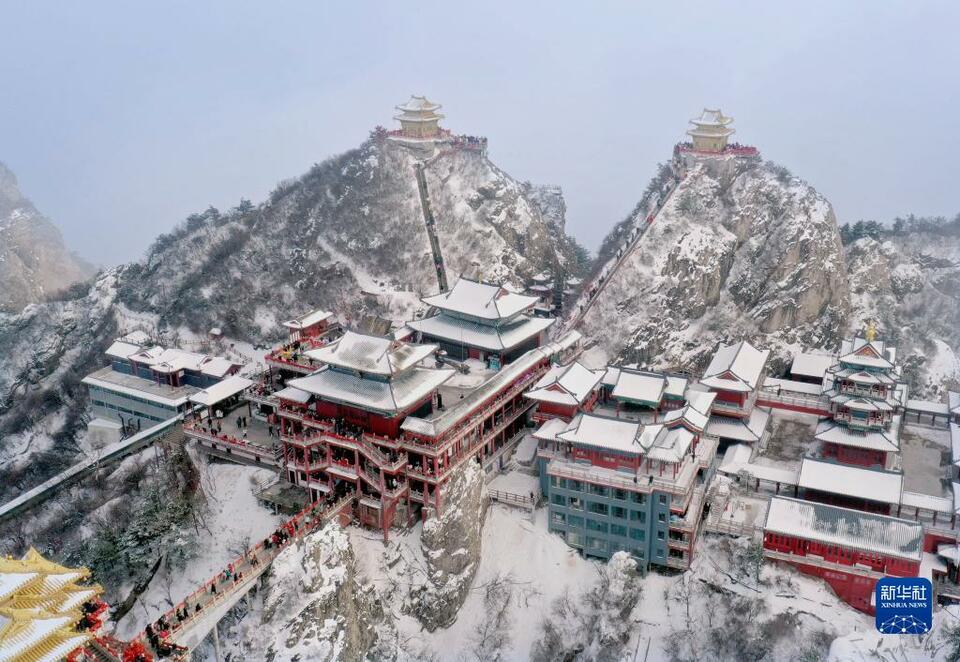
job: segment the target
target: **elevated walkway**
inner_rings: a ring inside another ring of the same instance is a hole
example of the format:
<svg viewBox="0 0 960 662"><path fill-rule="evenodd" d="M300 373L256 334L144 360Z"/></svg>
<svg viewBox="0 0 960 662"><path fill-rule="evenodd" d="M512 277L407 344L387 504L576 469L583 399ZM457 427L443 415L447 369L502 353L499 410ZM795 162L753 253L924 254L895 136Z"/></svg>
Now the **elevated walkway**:
<svg viewBox="0 0 960 662"><path fill-rule="evenodd" d="M23 513L54 495L60 490L95 472L100 468L110 465L163 439L183 440L180 424L182 417L175 417L148 428L88 455L85 459L24 493L18 497L0 506L0 522Z"/></svg>
<svg viewBox="0 0 960 662"><path fill-rule="evenodd" d="M178 603L163 616L172 628L166 641L190 649L196 648L216 627L220 620L252 590L259 584L258 580L283 549L331 521L339 515L349 512L356 498L355 494L348 494L328 506L318 502L310 505L280 527L291 535L285 544L271 546L268 550L262 541L233 562L234 573L242 578L238 581L228 579L222 581L219 573ZM187 608L188 616L184 621L177 621L176 611ZM145 631L135 638L147 644L147 639ZM211 592L211 586L216 586L216 593Z"/></svg>

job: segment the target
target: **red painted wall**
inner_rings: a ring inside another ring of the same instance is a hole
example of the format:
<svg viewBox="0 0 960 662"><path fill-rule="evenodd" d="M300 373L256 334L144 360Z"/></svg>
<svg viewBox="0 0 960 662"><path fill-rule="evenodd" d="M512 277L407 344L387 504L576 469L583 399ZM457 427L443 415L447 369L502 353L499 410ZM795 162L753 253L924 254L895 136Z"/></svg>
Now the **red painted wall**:
<svg viewBox="0 0 960 662"><path fill-rule="evenodd" d="M811 554L823 557L826 561L849 566L859 563L890 576L907 577L918 576L920 563L916 561L877 554L870 554L854 549L791 537L765 532L763 545L765 549L796 555L798 560L790 562L804 573L822 578L827 581L839 597L858 610L874 614L869 602L877 580L846 572L839 568L831 569L803 563L803 556Z"/></svg>
<svg viewBox="0 0 960 662"><path fill-rule="evenodd" d="M877 466L884 467L886 459L886 453L882 451L864 449L852 448L842 445L826 443L823 448L823 453L825 457L832 457L843 463L853 465L867 467L872 467Z"/></svg>
<svg viewBox="0 0 960 662"><path fill-rule="evenodd" d="M616 469L619 467L626 467L632 469L638 469L640 461L639 456L632 457L609 454L598 451L589 450L575 446L572 450L572 454L575 459L590 462L592 465L611 469Z"/></svg>

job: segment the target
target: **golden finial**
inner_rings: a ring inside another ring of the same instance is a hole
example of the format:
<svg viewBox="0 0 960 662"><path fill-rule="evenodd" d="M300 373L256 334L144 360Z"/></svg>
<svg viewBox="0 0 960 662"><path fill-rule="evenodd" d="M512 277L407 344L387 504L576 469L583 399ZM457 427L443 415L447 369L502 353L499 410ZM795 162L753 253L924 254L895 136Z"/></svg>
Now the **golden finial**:
<svg viewBox="0 0 960 662"><path fill-rule="evenodd" d="M865 334L865 338L867 341L872 343L876 338L878 333L876 323L874 320L869 320L866 325Z"/></svg>

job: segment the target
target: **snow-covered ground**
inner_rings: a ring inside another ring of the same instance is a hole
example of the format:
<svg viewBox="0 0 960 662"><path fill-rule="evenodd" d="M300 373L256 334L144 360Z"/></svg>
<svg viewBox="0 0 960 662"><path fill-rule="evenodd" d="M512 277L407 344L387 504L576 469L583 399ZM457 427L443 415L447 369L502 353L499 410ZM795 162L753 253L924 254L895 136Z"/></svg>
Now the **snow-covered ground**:
<svg viewBox="0 0 960 662"><path fill-rule="evenodd" d="M393 600L389 607L393 610L402 639L408 638L415 649L434 650L442 660L460 659L461 655L469 657L472 640L486 614L482 588L497 577L505 578L513 592L509 621L511 625L508 660L525 660L536 637L542 615L548 612L551 602L566 590L576 591L591 584L597 577L597 564L583 559L558 537L547 532L546 509L539 509L533 523L523 511L493 504L488 512L483 531L481 561L469 595L452 627L431 633L423 630L416 619L399 613L399 600ZM393 572L400 564L391 569L385 567L382 538L367 530L350 527L350 538L356 550L360 571L381 590L400 580ZM423 565L420 555L419 525L407 533L393 536L413 564ZM389 603L391 596L383 596Z"/></svg>
<svg viewBox="0 0 960 662"><path fill-rule="evenodd" d="M142 630L145 625L154 620L191 593L243 552L246 547L254 545L273 531L284 519L258 504L253 494L253 486L267 480L275 474L270 470L229 464L207 463L197 458L202 477L202 487L209 506L200 531L199 552L186 563L186 567L169 572L162 567L133 607L117 625L116 634L121 637L130 637Z"/></svg>

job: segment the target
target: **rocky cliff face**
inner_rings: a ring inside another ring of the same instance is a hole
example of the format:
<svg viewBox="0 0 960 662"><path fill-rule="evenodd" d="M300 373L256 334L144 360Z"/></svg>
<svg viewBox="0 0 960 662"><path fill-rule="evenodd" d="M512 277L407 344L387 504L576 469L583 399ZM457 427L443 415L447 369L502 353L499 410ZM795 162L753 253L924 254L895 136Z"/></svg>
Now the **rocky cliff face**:
<svg viewBox="0 0 960 662"><path fill-rule="evenodd" d="M377 600L372 585L362 583L357 574L355 558L349 539L337 523L333 522L282 552L272 564L262 608L260 627L249 627L246 638L240 643L242 659L257 659L275 661L315 660L328 662L370 659L385 660L394 659L395 630Z"/></svg>
<svg viewBox="0 0 960 662"><path fill-rule="evenodd" d="M39 212L20 191L15 174L0 162L0 312L18 312L28 304L43 301L76 283L92 277L95 271L90 265L68 251L56 226Z"/></svg>
<svg viewBox="0 0 960 662"><path fill-rule="evenodd" d="M321 306L354 318L368 313L403 320L422 307L419 298L439 290L413 166L422 157L397 143L376 135L358 148L313 167L304 177L280 185L267 202L255 207L247 203L225 214L213 210L191 217L181 229L158 239L144 263L131 266L123 277L122 299L131 308L159 314L161 323L188 326L199 332L218 325L230 336L259 340L278 332L277 321ZM559 193L515 182L477 151L447 150L429 159L425 172L448 281L462 273L515 280L559 263L576 270L573 246L563 232L563 204Z"/></svg>
<svg viewBox="0 0 960 662"><path fill-rule="evenodd" d="M620 354L631 360L676 367L696 368L720 341L748 337L784 354L789 346L821 347L835 345L848 312L849 299L842 248L832 206L811 187L777 166L755 160L720 158L693 161L683 178L681 164L667 165L657 179L680 182L656 219L600 295L583 322L588 336L596 337L611 354ZM649 192L628 221L617 228L621 236L633 225L645 223L654 201L666 193Z"/></svg>
<svg viewBox="0 0 960 662"><path fill-rule="evenodd" d="M456 620L457 614L466 597L480 561L484 499L483 501L484 473L479 464L470 461L457 470L449 482L441 514L424 522L421 537L421 545L427 572L426 581L411 591L409 609L429 631L449 626Z"/></svg>
<svg viewBox="0 0 960 662"><path fill-rule="evenodd" d="M915 397L939 398L946 387L960 384L960 235L945 226L941 231L915 231L889 234L879 239L864 237L846 247L852 306L852 327L862 327L867 319L877 320L883 335L897 346Z"/></svg>

